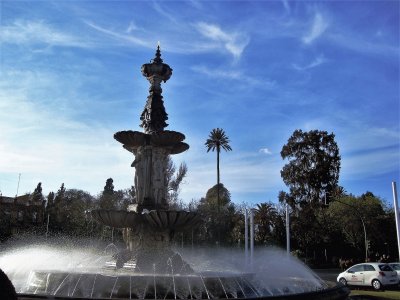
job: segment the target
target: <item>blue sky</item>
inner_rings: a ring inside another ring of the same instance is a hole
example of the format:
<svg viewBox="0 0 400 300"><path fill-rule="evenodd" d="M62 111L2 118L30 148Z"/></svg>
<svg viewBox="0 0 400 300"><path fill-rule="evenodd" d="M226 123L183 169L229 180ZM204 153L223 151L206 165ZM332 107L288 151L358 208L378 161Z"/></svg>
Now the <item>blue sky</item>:
<svg viewBox="0 0 400 300"><path fill-rule="evenodd" d="M191 148L186 152L174 157L175 163L186 162L190 170L180 193L184 201L201 198L216 181L216 154L207 152L204 143L211 129L222 126L231 140L232 152L221 154L221 180L231 192L233 202L257 203L277 200L278 191L286 190L279 173L285 163L280 156L281 149L295 129L327 131L335 133L342 160L340 183L348 192L359 195L368 190L391 202L391 181L399 181L400 160L399 83L399 1L191 1L1 1L0 33L0 189L3 195L16 195L19 172L21 176L19 194L33 191L38 182L42 182L44 194L57 190L63 182L67 188L83 189L95 195L103 189L106 179L112 176L116 189L129 188L133 183L132 157L112 136L119 130L141 130L139 118L148 94L148 81L140 74L141 65L153 59L157 42L161 43L162 57L173 69L173 76L163 87L164 100L169 119L167 129L183 132Z"/></svg>

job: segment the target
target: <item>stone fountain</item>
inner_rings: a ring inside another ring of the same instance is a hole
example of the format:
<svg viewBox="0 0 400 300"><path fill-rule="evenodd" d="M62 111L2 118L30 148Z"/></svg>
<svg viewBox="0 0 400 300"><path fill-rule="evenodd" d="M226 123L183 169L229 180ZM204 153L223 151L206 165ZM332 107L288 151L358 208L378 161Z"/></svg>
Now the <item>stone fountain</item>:
<svg viewBox="0 0 400 300"><path fill-rule="evenodd" d="M144 132L132 131L122 131L115 133L114 138L122 144L124 148L133 154L135 158L131 166L135 168L135 174L134 183L136 195L136 204L130 206L129 211L119 211L95 210L91 212L92 217L100 223L116 228L124 228L124 239L127 244L127 249L116 256L116 268L122 267L128 260L135 265L135 272L155 272L159 274L168 273L172 269L184 274L193 272L189 265L182 260L178 254L173 253L169 246L171 239L176 231L192 226L199 220L196 214L191 212L169 210L169 204L167 198L166 170L169 155L177 154L187 150L190 146L183 142L185 136L179 132L165 130L167 117L163 101L161 82L165 82L172 76L172 70L169 65L165 64L161 58L160 49L158 45L155 57L151 62L142 66L142 73L150 83L149 93L145 107L140 118Z"/></svg>
<svg viewBox="0 0 400 300"><path fill-rule="evenodd" d="M294 299L346 299L349 292L344 286L329 285L295 259L284 256L275 257L277 264L269 270L264 270L264 275L253 269L246 269L238 272L224 269L202 271L194 264L188 263L170 247L170 242L175 232L195 225L199 220L196 214L192 212L170 210L167 198L167 184L165 176L168 156L180 153L188 149L189 145L183 142L186 136L179 132L165 130L168 118L163 101L161 83L167 81L172 74L172 69L164 63L158 46L154 59L150 63L142 65L142 73L150 83L149 96L140 118L143 132L133 131L122 131L115 133L114 138L122 144L124 148L135 155L132 165L135 169L134 183L136 194L136 203L130 206L128 211L94 210L89 214L100 223L115 228L122 228L126 249L114 255L112 262L95 259L94 265L65 270L32 270L26 284L19 292L20 299L68 299L72 298L87 299L224 299L234 298L259 299L265 298Z"/></svg>

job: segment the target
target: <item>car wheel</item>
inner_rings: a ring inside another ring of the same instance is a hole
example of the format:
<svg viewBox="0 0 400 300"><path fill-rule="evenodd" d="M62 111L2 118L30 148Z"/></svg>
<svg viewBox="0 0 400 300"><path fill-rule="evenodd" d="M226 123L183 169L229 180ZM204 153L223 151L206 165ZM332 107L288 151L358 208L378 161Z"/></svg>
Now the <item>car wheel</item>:
<svg viewBox="0 0 400 300"><path fill-rule="evenodd" d="M347 282L345 278L341 278L340 277L339 282L345 286L347 286Z"/></svg>
<svg viewBox="0 0 400 300"><path fill-rule="evenodd" d="M372 281L372 286L374 290L380 290L382 286L380 282L380 281L375 279L375 280Z"/></svg>

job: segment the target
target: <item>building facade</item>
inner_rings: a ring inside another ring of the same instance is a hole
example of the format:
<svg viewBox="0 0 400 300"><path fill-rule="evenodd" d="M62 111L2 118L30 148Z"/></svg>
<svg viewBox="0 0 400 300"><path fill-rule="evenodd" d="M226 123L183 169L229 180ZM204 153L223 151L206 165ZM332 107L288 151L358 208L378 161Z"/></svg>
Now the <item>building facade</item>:
<svg viewBox="0 0 400 300"><path fill-rule="evenodd" d="M39 230L43 230L44 222L45 206L46 202L43 200L37 201L33 201L32 195L26 195L15 197L8 197L0 195L0 238L16 234L27 232L35 232Z"/></svg>

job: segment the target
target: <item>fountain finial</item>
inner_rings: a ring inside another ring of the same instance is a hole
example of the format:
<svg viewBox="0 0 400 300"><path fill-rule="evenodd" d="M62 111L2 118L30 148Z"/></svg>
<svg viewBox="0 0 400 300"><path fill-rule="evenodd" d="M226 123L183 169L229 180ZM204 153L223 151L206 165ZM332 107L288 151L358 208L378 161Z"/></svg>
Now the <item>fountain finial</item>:
<svg viewBox="0 0 400 300"><path fill-rule="evenodd" d="M154 63L159 64L163 63L163 60L161 58L160 43L158 40L157 47L155 57L152 61Z"/></svg>
<svg viewBox="0 0 400 300"><path fill-rule="evenodd" d="M164 130L168 125L165 121L168 119L163 102L162 95L161 82L166 82L172 74L172 68L167 64L163 63L161 56L160 45L158 44L155 56L156 57L150 61L152 62L142 65L142 73L150 83L149 94L144 110L142 113L140 118L142 122L141 127L143 127L146 134L155 134Z"/></svg>

